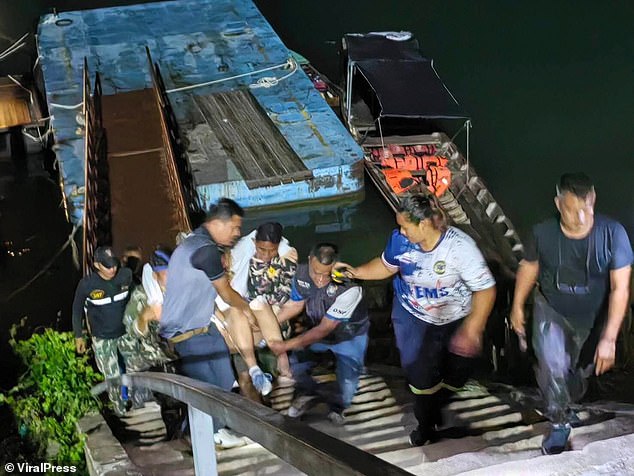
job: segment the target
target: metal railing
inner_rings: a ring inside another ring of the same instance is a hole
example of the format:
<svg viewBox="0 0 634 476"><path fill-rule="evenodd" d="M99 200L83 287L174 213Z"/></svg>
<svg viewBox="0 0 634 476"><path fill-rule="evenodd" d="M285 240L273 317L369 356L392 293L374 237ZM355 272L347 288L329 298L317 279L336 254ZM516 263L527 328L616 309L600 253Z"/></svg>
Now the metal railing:
<svg viewBox="0 0 634 476"><path fill-rule="evenodd" d="M84 201L83 232L83 272L87 275L91 266L94 251L98 246L112 243L109 177L107 154L107 135L103 126L101 100L102 92L100 77L96 72L94 91L92 95L87 62L84 58L83 85L83 110L85 125Z"/></svg>
<svg viewBox="0 0 634 476"><path fill-rule="evenodd" d="M186 219L189 224L190 216L200 214L201 210L191 168L184 149L180 135L177 120L170 103L158 64L152 60L149 48L146 45L146 53L150 69L153 87L161 114L161 126L166 148L170 155L168 159L170 169L169 178L175 197L183 212L187 211L188 215Z"/></svg>
<svg viewBox="0 0 634 476"><path fill-rule="evenodd" d="M303 423L285 416L269 408L238 395L224 391L210 384L179 375L163 373L144 372L121 375L121 383L130 387L144 387L168 396L187 404L195 469L198 476L217 475L215 452L209 450L213 440L213 429L214 419L222 422L232 429L248 437L307 475L339 476L358 475L394 476L412 474L400 468L344 442L318 431ZM100 392L106 389L103 383L96 387Z"/></svg>

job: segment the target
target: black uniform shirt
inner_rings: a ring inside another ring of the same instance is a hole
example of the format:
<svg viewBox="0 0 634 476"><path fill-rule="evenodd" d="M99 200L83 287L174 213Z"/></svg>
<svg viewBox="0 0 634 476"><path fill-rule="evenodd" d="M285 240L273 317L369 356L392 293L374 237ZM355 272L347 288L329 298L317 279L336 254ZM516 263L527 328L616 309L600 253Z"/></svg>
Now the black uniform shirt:
<svg viewBox="0 0 634 476"><path fill-rule="evenodd" d="M317 326L323 317L339 322L338 326L328 335L323 338L321 342L330 343L339 343L369 332L369 321L367 307L363 295L362 288L355 283L339 284L332 282L321 288L316 285L310 276L307 264L299 264L292 283L291 300L296 301L305 301L305 311L311 327Z"/></svg>
<svg viewBox="0 0 634 476"><path fill-rule="evenodd" d="M75 337L82 337L82 316L85 310L88 321L89 329L92 336L100 338L109 339L120 337L125 333L123 318L125 308L129 299L129 291L132 281L132 271L127 268L120 268L115 276L110 280L103 279L97 272L93 272L80 280L75 293L72 311L72 324Z"/></svg>

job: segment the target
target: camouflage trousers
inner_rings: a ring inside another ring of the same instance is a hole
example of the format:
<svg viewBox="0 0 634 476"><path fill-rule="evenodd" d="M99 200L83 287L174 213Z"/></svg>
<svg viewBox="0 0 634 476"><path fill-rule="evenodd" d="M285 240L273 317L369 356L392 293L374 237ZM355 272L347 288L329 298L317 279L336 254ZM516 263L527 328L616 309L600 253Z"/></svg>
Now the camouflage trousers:
<svg viewBox="0 0 634 476"><path fill-rule="evenodd" d="M138 372L145 371L153 367L161 366L169 361L174 360L175 356L169 356L161 347L158 336L158 328L150 325L150 331L146 337L138 337L134 335L128 334L122 337L121 345L124 347L124 351L128 356L126 363L126 372Z"/></svg>
<svg viewBox="0 0 634 476"><path fill-rule="evenodd" d="M126 334L118 338L108 339L92 337L92 344L97 365L106 380L109 398L114 406L115 412L121 414L126 411L126 403L123 398L120 383L114 383L111 379L121 376L121 371L119 363L119 353L122 355L126 367L132 356L129 351L129 346L126 341L129 337Z"/></svg>

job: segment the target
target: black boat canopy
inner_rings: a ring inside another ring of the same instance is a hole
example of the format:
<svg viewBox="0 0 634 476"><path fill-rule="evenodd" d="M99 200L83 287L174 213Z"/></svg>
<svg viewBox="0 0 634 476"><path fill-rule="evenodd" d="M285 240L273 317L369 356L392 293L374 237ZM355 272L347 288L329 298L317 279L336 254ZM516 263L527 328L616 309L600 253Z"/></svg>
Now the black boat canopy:
<svg viewBox="0 0 634 476"><path fill-rule="evenodd" d="M431 60L422 56L418 48L418 43L414 38L401 41L390 39L390 35L378 34L355 35L350 34L345 36L345 41L349 62L350 73L354 73L354 68L363 75L374 91L381 106L380 117L405 117L431 119L468 119L468 116L438 76ZM349 74L348 81L352 80L353 74Z"/></svg>

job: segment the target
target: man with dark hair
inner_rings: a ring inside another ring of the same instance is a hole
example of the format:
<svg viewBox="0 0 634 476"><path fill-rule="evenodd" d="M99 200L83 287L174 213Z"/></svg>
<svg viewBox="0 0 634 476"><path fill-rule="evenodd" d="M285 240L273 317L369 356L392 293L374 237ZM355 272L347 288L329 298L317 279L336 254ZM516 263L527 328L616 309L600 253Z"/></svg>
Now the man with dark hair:
<svg viewBox="0 0 634 476"><path fill-rule="evenodd" d="M282 341L282 335L276 315L280 308L290 299L291 283L296 268L297 252L282 235L283 226L276 222L266 222L240 240L227 257L227 267L231 275L231 287L247 300L256 318L256 322L248 322L234 312L220 297L216 298L218 322L231 347L235 347L234 362L242 392L254 399L260 398L251 391L250 380L260 394L265 396L273 390L271 382L260 377L263 373L257 362L255 349L256 344L261 347L272 341ZM279 381L292 384L288 358L285 352L277 356Z"/></svg>
<svg viewBox="0 0 634 476"><path fill-rule="evenodd" d="M121 374L118 357L120 352L126 364L132 356L125 345L126 337L126 330L123 323L124 310L128 301L130 288L132 281L132 272L126 268L122 268L111 247L101 246L96 249L93 256L94 271L82 278L77 286L72 307L72 325L75 338L77 352L83 354L86 349L82 326L82 318L85 313L97 365L108 385L108 396L114 406L115 414L122 415L126 410L126 403L123 398L120 385L111 381Z"/></svg>
<svg viewBox="0 0 634 476"><path fill-rule="evenodd" d="M532 342L538 362L536 369L537 380L547 404L546 415L553 423L542 443L542 453L557 454L564 450L571 430L570 423L577 419L568 406L585 392L585 380L593 371L597 376L611 369L615 362L615 343L628 305L631 265L634 259L629 239L623 226L610 218L594 213L596 194L591 180L584 173L569 173L562 176L556 188L555 204L559 212L559 219L552 218L535 226L517 274L511 321L513 328L521 339L526 339L524 303L537 283L532 328Z"/></svg>
<svg viewBox="0 0 634 476"><path fill-rule="evenodd" d="M248 304L232 289L226 276L218 246L232 247L240 237L243 209L233 200L224 198L211 207L204 223L185 239L175 250L168 265L168 276L159 333L172 344L180 357L180 369L185 375L211 383L229 391L234 381L227 346L215 326L210 324L214 309L214 301L217 295L248 317L251 313Z"/></svg>
<svg viewBox="0 0 634 476"><path fill-rule="evenodd" d="M211 322L214 311L214 303L217 295L244 315L245 320L252 318L252 313L246 301L230 286L222 261L222 254L218 246L231 248L241 236L241 227L244 211L234 200L223 198L210 208L204 223L183 240L175 250L169 261L167 282L159 329L160 335L170 343L180 358L178 362L179 371L185 375L217 386L229 392L235 380L226 343L216 327ZM236 440L235 444L245 444L223 428L215 434L216 443L226 447L233 446L230 440Z"/></svg>
<svg viewBox="0 0 634 476"><path fill-rule="evenodd" d="M134 286L137 286L141 284L141 273L143 265L143 255L141 247L137 245L127 245L124 250L121 257L121 263L123 267L129 268L132 272Z"/></svg>
<svg viewBox="0 0 634 476"><path fill-rule="evenodd" d="M307 263L298 266L292 285L290 305L283 308L277 317L281 322L297 315L304 310L308 321L308 330L300 335L283 342L269 343L271 350L276 353L292 350L291 361L293 375L296 381L296 396L288 412L289 417L299 417L315 402L317 385L310 375L315 364L317 354L332 352L336 359L336 374L339 391L334 400L329 402L330 411L328 417L334 424L344 424L344 410L350 406L363 368L368 341L369 318L361 287L353 282L338 284L332 281L333 268L338 259L337 245L322 243L312 247Z"/></svg>

